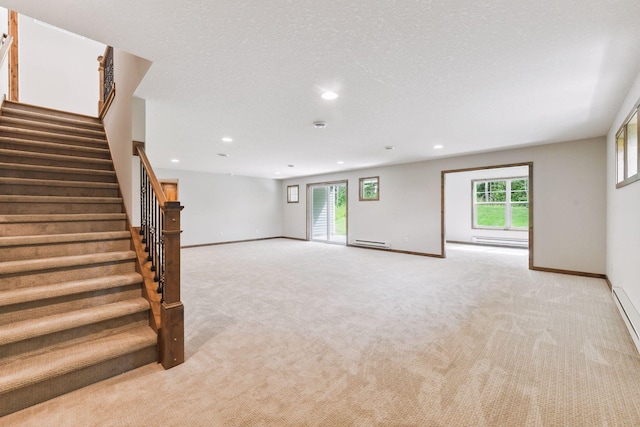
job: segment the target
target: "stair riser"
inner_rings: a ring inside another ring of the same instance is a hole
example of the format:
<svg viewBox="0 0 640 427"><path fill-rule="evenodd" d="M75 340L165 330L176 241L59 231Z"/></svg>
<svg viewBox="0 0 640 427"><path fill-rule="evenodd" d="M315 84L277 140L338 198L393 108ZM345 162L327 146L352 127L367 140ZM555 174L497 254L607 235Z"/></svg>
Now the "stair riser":
<svg viewBox="0 0 640 427"><path fill-rule="evenodd" d="M30 129L58 134L62 137L72 136L76 136L102 139L100 138L105 138L105 132L103 131L88 129L77 127L61 125L50 123L44 123L40 121L31 120L25 121L19 121L14 118L4 116L0 116L0 126L11 127L28 130Z"/></svg>
<svg viewBox="0 0 640 427"><path fill-rule="evenodd" d="M72 281L89 279L118 274L128 274L135 270L135 266L133 260L128 260L124 261L97 265L87 265L67 268L65 267L58 269L44 270L14 274L0 275L0 290L6 290L20 288L37 285L44 285Z"/></svg>
<svg viewBox="0 0 640 427"><path fill-rule="evenodd" d="M7 102L5 104L6 109L2 111L4 113L9 110L30 113L34 113L51 117L52 118L64 118L71 119L85 123L92 124L99 124L100 120L95 117L91 117L58 110L49 109L33 105L19 103Z"/></svg>
<svg viewBox="0 0 640 427"><path fill-rule="evenodd" d="M8 140L0 138L0 148L21 151L43 153L79 157L84 157L108 160L110 159L110 153L105 150L109 147L106 144L102 146L86 145L62 144L42 145L30 143L29 140ZM98 148L98 150L93 149Z"/></svg>
<svg viewBox="0 0 640 427"><path fill-rule="evenodd" d="M138 298L142 295L141 288L141 282L129 285L117 286L105 289L99 289L81 293L46 299L42 299L25 303L16 304L4 307L0 307L0 325L64 313L69 311L101 306L110 303L124 301L128 299Z"/></svg>
<svg viewBox="0 0 640 427"><path fill-rule="evenodd" d="M86 182L102 182L115 183L116 181L115 175L106 175L98 174L73 172L67 173L58 172L38 171L14 169L4 168L4 167L0 169L0 176L8 177L37 179L60 180Z"/></svg>
<svg viewBox="0 0 640 427"><path fill-rule="evenodd" d="M42 348L69 345L70 343L84 339L92 335L103 335L111 330L116 330L133 326L148 325L149 319L149 312L147 311L135 313L113 319L62 331L43 336L1 346L0 347L0 354L7 358L11 358L22 357L33 353Z"/></svg>
<svg viewBox="0 0 640 427"><path fill-rule="evenodd" d="M65 136L47 132L43 134L41 133L34 133L26 131L22 131L16 128L12 128L8 129L0 129L0 137L17 138L36 141L47 142L52 142L73 145L100 148L104 148L108 145L106 139L79 137L75 137Z"/></svg>
<svg viewBox="0 0 640 427"><path fill-rule="evenodd" d="M104 188L60 186L38 185L0 184L0 194L5 195L18 195L41 196L59 196L82 197L118 197L118 188Z"/></svg>
<svg viewBox="0 0 640 427"><path fill-rule="evenodd" d="M4 163L10 163L49 166L72 168L77 168L101 170L112 170L112 163L87 161L81 158L73 159L52 159L24 156L3 155L2 158Z"/></svg>
<svg viewBox="0 0 640 427"><path fill-rule="evenodd" d="M6 202L0 204L0 215L33 214L78 214L83 213L87 214L96 213L122 213L122 204L120 203L30 203L16 203Z"/></svg>
<svg viewBox="0 0 640 427"><path fill-rule="evenodd" d="M68 256L107 252L126 251L130 249L130 239L121 239L119 240L111 240L88 242L71 242L51 244L43 244L37 245L0 247L0 259L4 261L12 261L32 259L37 259L61 256Z"/></svg>
<svg viewBox="0 0 640 427"><path fill-rule="evenodd" d="M157 351L156 346L150 346L132 353L122 356L76 371L28 386L0 395L0 417L36 404L41 402L103 380L141 366L155 362L157 358Z"/></svg>
<svg viewBox="0 0 640 427"><path fill-rule="evenodd" d="M2 114L3 117L16 118L24 120L27 120L45 125L60 125L73 127L80 130L87 129L85 130L100 131L104 131L102 124L96 123L77 121L76 120L70 121L52 116L34 116L30 113L13 110L3 109Z"/></svg>
<svg viewBox="0 0 640 427"><path fill-rule="evenodd" d="M0 224L0 236L40 235L49 234L84 233L89 232L116 231L125 230L126 225L125 220L107 220L103 221L89 221L67 222L58 222L44 223L40 222L32 223L20 223Z"/></svg>

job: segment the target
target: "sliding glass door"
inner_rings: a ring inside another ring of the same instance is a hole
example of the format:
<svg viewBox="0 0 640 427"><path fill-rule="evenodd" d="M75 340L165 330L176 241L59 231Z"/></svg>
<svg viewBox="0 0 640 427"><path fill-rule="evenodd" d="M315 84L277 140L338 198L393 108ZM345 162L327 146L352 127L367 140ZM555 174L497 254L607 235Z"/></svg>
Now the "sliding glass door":
<svg viewBox="0 0 640 427"><path fill-rule="evenodd" d="M347 187L346 182L338 182L340 183L322 184L317 184L310 186L310 190L309 222L310 228L309 232L310 240L321 241L335 243L346 244L347 226Z"/></svg>

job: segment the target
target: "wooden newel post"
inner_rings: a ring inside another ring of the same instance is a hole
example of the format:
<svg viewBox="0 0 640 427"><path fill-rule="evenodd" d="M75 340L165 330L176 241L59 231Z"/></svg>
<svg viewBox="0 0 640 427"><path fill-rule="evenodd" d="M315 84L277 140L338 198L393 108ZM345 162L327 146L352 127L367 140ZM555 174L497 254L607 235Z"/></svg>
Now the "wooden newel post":
<svg viewBox="0 0 640 427"><path fill-rule="evenodd" d="M159 345L160 361L164 368L168 369L184 362L184 307L180 299L180 212L183 208L179 202L166 202L164 206L164 247L166 258L164 290L164 301L161 306L161 327L159 333Z"/></svg>

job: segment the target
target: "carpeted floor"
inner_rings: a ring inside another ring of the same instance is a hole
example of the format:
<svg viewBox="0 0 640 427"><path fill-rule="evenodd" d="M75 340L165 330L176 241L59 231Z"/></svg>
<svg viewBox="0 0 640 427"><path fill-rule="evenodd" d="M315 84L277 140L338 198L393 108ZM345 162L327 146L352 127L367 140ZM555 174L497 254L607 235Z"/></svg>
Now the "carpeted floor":
<svg viewBox="0 0 640 427"><path fill-rule="evenodd" d="M167 372L153 364L0 419L1 426L114 426L133 425L192 426L601 426L640 425L640 360L603 280L528 271L526 251L462 246L449 246L446 260L280 239L182 250L183 298L186 309L186 363Z"/></svg>

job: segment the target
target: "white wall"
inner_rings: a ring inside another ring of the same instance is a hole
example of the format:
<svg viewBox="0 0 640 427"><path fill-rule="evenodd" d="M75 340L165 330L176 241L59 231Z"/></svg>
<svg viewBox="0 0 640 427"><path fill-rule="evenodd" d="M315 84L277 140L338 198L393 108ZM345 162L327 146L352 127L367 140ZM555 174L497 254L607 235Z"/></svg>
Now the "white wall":
<svg viewBox="0 0 640 427"><path fill-rule="evenodd" d="M146 102L143 98L132 97L131 103L132 115L132 141L146 142ZM131 217L131 224L135 227L140 226L140 218L141 214L140 203L140 161L138 156L132 156L131 161L132 184Z"/></svg>
<svg viewBox="0 0 640 427"><path fill-rule="evenodd" d="M0 97L3 97L8 94L8 61L9 53L7 53L5 60L0 67ZM0 33L8 34L8 9L0 7Z"/></svg>
<svg viewBox="0 0 640 427"><path fill-rule="evenodd" d="M281 191L284 236L306 239L306 183L347 179L349 183L348 224L348 238L351 243L354 238L389 241L393 249L435 254L441 254L441 171L527 162L534 162L533 186L534 206L534 266L600 274L605 272L605 138L590 139L407 164L295 179L283 180ZM380 202L358 202L358 177L380 176ZM300 184L300 204L286 204L286 186Z"/></svg>
<svg viewBox="0 0 640 427"><path fill-rule="evenodd" d="M114 48L114 78L116 85L116 95L111 106L103 120L110 147L113 160L128 217L133 225L132 216L134 201L134 183L132 161L133 120L132 101L133 94L151 65L149 61ZM138 197L134 203L138 203ZM135 186L136 192L139 187Z"/></svg>
<svg viewBox="0 0 640 427"><path fill-rule="evenodd" d="M105 45L89 39L77 37L53 28L36 23L33 19L24 15L19 15L19 101L26 103L93 116L98 116L99 86L98 57L104 53Z"/></svg>
<svg viewBox="0 0 640 427"><path fill-rule="evenodd" d="M281 183L275 180L166 169L154 169L158 179L178 179L179 200L184 207L181 216L181 226L184 231L181 238L181 246L255 239L282 236L282 207L280 197Z"/></svg>
<svg viewBox="0 0 640 427"><path fill-rule="evenodd" d="M472 242L472 237L477 236L528 240L528 230L514 230L476 229L472 228L473 195L472 180L518 177L528 176L528 166L519 167L492 169L451 173L446 174L445 189L445 218L446 240L460 242Z"/></svg>
<svg viewBox="0 0 640 427"><path fill-rule="evenodd" d="M637 311L640 307L640 182L636 182L618 189L615 188L615 176L616 172L615 157L615 134L640 97L640 75L639 75L618 112L607 137L607 181L607 275L613 286L623 288Z"/></svg>

